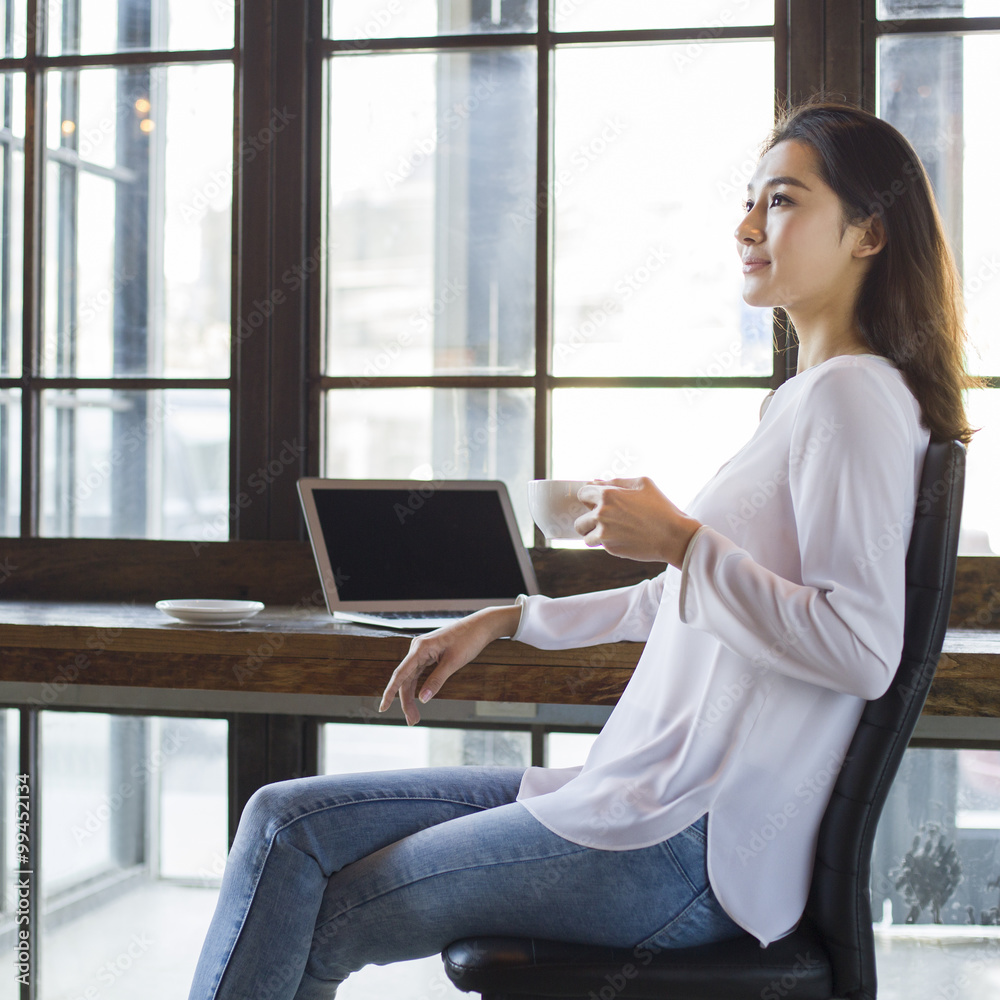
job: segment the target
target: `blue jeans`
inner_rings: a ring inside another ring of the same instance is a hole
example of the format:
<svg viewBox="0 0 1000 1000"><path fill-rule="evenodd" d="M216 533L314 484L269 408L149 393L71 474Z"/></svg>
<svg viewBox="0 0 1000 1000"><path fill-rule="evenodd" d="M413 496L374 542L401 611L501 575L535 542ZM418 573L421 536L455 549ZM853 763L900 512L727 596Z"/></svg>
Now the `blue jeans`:
<svg viewBox="0 0 1000 1000"><path fill-rule="evenodd" d="M189 1000L329 1000L349 973L371 963L385 964L439 953L451 941L471 935L531 936L650 950L722 940L743 933L721 909L708 884L705 856L706 816L668 841L640 850L606 851L579 846L552 833L515 800L522 772L514 768L451 767L302 778L259 788L246 805L227 864L218 903L195 974Z"/></svg>

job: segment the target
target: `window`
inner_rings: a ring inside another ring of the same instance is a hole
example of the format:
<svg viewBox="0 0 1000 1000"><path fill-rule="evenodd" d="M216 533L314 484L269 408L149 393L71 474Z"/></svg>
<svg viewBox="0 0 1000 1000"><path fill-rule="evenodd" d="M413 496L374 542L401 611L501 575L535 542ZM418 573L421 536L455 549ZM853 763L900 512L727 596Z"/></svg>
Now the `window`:
<svg viewBox="0 0 1000 1000"><path fill-rule="evenodd" d="M192 538L228 508L233 141L234 7L214 9L190 0L64 0L34 9L33 33L15 18L4 21L3 127L0 131L0 218L4 227L0 267L0 532L12 534L82 537Z"/></svg>
<svg viewBox="0 0 1000 1000"><path fill-rule="evenodd" d="M892 997L984 996L1000 973L1000 783L1000 754L991 750L911 748L907 750L880 820L873 853L871 889L881 995L883 983Z"/></svg>
<svg viewBox="0 0 1000 1000"><path fill-rule="evenodd" d="M3 790L2 893L0 900L0 998L20 996L16 968L24 959L18 946L26 912L37 916L38 964L27 978L34 998L96 996L116 986L128 996L169 997L187 991L215 903L227 852L227 725L224 720L128 716L88 712L44 711L38 714L39 767L24 758L24 727L15 709L0 711L0 786ZM40 797L38 815L31 814L23 797L31 784ZM28 829L28 819L41 846L38 854L19 835ZM23 872L30 872L32 897L21 888L29 879Z"/></svg>
<svg viewBox="0 0 1000 1000"><path fill-rule="evenodd" d="M1000 82L1000 38L993 32L971 30L975 16L1000 14L1000 4L983 2L917 3L912 0L883 0L877 32L878 113L905 133L914 145L931 177L949 240L962 270L971 344L970 369L993 382L1000 371L1000 344L995 321L1000 301L1000 261L993 246L990 222L993 214L983 209L991 197L993 172L1000 152L988 96ZM971 393L969 401L972 425L981 428L970 447L963 524L966 530L965 550L1000 554L1000 525L994 501L1000 482L996 475L997 422L1000 417L1000 393L993 387ZM926 20L952 17L957 23Z"/></svg>
<svg viewBox="0 0 1000 1000"><path fill-rule="evenodd" d="M738 445L776 371L769 312L743 307L729 239L758 145L771 121L774 85L773 4L741 3L739 22L706 32L698 4L555 4L551 14L528 0L492 4L333 4L329 16L325 86L325 229L327 240L322 331L323 471L329 475L413 478L502 478L508 483L521 525L530 528L524 484L535 476L651 475L672 483L677 500L687 499ZM670 431L710 423L716 431L710 446Z"/></svg>
<svg viewBox="0 0 1000 1000"><path fill-rule="evenodd" d="M528 767L531 762L531 738L528 732L486 728L464 729L451 726L422 726L414 728L395 725L338 722L322 724L320 757L322 772L331 774L443 766L491 766Z"/></svg>
<svg viewBox="0 0 1000 1000"><path fill-rule="evenodd" d="M729 240L745 183L772 117L773 95L827 89L865 100L909 134L930 166L950 235L963 264L979 373L993 375L996 275L983 204L994 146L987 102L995 75L996 3L884 0L860 31L780 0L699 3L507 0L315 1L271 16L263 0L199 4L192 0L21 0L0 18L4 41L0 184L0 532L13 537L300 538L296 475L501 478L508 483L526 538L533 539L523 488L530 477L650 474L681 504L748 436L762 392L787 378L795 353L773 348L769 314L743 306ZM995 403L991 389L972 398L973 417L984 428L970 454L967 550L990 551L996 523L991 436ZM815 64L803 56L836 32L848 49Z"/></svg>

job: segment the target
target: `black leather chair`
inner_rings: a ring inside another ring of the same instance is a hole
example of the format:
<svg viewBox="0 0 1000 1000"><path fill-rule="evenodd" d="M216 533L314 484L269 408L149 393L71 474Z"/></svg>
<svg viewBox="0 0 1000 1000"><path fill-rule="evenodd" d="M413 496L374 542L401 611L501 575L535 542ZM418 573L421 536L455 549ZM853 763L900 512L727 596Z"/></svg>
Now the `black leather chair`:
<svg viewBox="0 0 1000 1000"><path fill-rule="evenodd" d="M583 1000L799 1000L875 1000L876 975L869 889L871 852L879 815L931 684L944 639L953 589L964 479L965 449L957 442L932 443L927 452L907 558L905 638L899 669L886 695L867 704L836 783L821 826L810 895L804 919L796 932L764 949L750 935L710 946L651 952L512 938L475 938L453 942L443 953L447 975L460 990L480 992L485 1000L572 998Z"/></svg>

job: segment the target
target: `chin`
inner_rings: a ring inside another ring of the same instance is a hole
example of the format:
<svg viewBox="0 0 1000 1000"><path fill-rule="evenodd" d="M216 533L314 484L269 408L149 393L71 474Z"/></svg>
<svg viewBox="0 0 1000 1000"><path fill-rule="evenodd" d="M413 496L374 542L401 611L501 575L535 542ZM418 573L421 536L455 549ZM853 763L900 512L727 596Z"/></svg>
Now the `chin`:
<svg viewBox="0 0 1000 1000"><path fill-rule="evenodd" d="M742 298L747 305L754 307L769 307L773 308L778 307L778 303L772 300L772 298L759 292L755 292L745 287L742 293Z"/></svg>

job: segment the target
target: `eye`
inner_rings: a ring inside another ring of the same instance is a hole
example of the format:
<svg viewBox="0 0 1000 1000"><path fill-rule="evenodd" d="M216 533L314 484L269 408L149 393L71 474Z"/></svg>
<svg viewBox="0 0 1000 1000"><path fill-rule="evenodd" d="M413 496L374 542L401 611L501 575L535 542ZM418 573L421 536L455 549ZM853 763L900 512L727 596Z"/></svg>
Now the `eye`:
<svg viewBox="0 0 1000 1000"><path fill-rule="evenodd" d="M776 193L772 195L769 207L778 207L781 205L790 205L794 203L786 196L780 193Z"/></svg>
<svg viewBox="0 0 1000 1000"><path fill-rule="evenodd" d="M745 202L741 203L741 207L745 213L749 213L754 206L754 202L751 200L746 200Z"/></svg>

